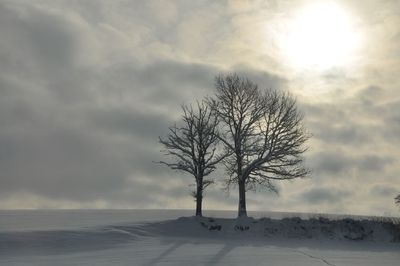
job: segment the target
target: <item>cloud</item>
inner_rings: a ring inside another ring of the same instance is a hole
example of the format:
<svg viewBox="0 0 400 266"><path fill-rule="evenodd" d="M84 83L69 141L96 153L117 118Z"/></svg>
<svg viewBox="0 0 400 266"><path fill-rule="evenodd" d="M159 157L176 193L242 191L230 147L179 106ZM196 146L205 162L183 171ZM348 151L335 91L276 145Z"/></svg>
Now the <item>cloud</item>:
<svg viewBox="0 0 400 266"><path fill-rule="evenodd" d="M346 177L352 171L357 171L361 175L368 175L376 173L380 173L384 172L385 168L391 164L395 160L387 156L387 158L376 155L367 154L357 155L359 154L348 155L343 151L329 152L326 151L315 154L309 158L309 162L312 166L315 175L335 175L339 178L342 177Z"/></svg>
<svg viewBox="0 0 400 266"><path fill-rule="evenodd" d="M387 185L381 184L377 185L375 185L369 190L370 194L376 196L384 198L390 197L394 198L399 192L398 190L394 188L391 184L385 184Z"/></svg>
<svg viewBox="0 0 400 266"><path fill-rule="evenodd" d="M260 88L286 89L299 96L299 106L305 114L306 126L313 135L306 161L315 171L311 179L280 184L282 191L279 197L266 192L248 193L249 209L302 210L323 206L327 212L341 209L348 212L378 212L388 185L393 183L393 190L400 190L395 181L399 168L397 164L400 129L398 82L398 47L387 42L387 48L383 43L371 42L371 47L377 50L369 54L368 64L361 60L366 72L337 68L329 70L317 76L300 71L296 74L282 71L288 62L281 59L270 29L276 26L276 20L290 15L296 7L284 1L278 3L248 4L232 1L225 4L206 2L195 4L184 1L148 1L141 3L122 1L54 1L28 2L3 1L0 5L0 100L0 185L1 208L40 207L80 207L189 208L194 204L189 194L192 179L153 163L162 158L158 137L166 134L168 126L179 120L180 106L213 93L214 77L220 73L237 71L258 83ZM374 14L372 29L366 19L360 22L373 36L377 34L387 40L398 37L400 24L384 22L384 18ZM217 186L207 192L206 205L210 208L236 208L237 191L232 191L228 197ZM371 192L377 200L376 207L335 204L337 198L366 200L369 195L363 191ZM352 194L334 188L339 184L351 187L363 187L362 191ZM375 9L375 4L370 2L360 10L362 19ZM322 86L327 93L315 95L301 89L315 86L315 92ZM390 13L390 21L397 21L397 17L388 1L386 10ZM221 171L215 174L222 180ZM300 203L294 201L299 194Z"/></svg>
<svg viewBox="0 0 400 266"><path fill-rule="evenodd" d="M15 199L15 195L37 199L35 203L53 200L64 206L87 206L101 202L103 206L163 207L164 202L178 201L182 198L191 202L187 185L193 182L188 176L179 175L153 163L161 158L158 136L165 134L168 128L180 115L180 104L188 103L212 93L214 76L224 70L216 66L202 63L177 61L166 58L142 62L126 59L117 62L107 61L97 66L94 58L105 58L98 46L94 45L95 51L88 51L98 33L92 24L95 17L87 17L61 6L56 8L45 5L27 5L9 3L1 5L1 30L7 38L2 39L1 54L2 61L11 64L1 64L2 72L0 76L1 91L0 120L5 129L0 134L1 193L5 202L8 196ZM280 78L266 72L252 70L253 76L267 84L279 85ZM99 55L83 56L87 52L92 53L99 52ZM241 70L251 72L242 65Z"/></svg>
<svg viewBox="0 0 400 266"><path fill-rule="evenodd" d="M300 196L301 201L305 201L310 204L317 205L323 203L334 203L336 204L351 195L351 192L346 190L333 188L326 188L320 187L322 188L315 188L308 190L301 195Z"/></svg>

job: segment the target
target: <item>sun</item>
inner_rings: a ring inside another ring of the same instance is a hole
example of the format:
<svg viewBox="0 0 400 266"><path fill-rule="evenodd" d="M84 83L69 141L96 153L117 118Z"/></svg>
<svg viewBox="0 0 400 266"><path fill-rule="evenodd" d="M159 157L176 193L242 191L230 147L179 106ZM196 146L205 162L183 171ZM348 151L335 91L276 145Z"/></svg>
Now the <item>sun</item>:
<svg viewBox="0 0 400 266"><path fill-rule="evenodd" d="M294 67L311 68L317 70L325 70L334 67L344 66L351 63L360 44L360 36L354 28L354 24L351 15L338 5L332 2L325 2L308 6L300 10L292 20L288 23L286 33L281 46L282 51L287 59Z"/></svg>

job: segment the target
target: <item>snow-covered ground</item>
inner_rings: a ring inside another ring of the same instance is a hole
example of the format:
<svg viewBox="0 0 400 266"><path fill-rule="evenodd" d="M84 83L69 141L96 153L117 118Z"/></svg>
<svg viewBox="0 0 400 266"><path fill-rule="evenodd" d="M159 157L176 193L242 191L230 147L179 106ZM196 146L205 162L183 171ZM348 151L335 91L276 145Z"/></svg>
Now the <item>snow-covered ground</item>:
<svg viewBox="0 0 400 266"><path fill-rule="evenodd" d="M269 217L265 219L252 219L234 220L235 212L225 211L209 211L204 214L211 218L198 219L191 217L193 211L173 210L73 210L51 211L0 211L0 265L192 265L323 265L358 265L369 266L400 265L400 242L393 242L399 232L388 221L398 223L398 219L383 219L376 217L351 217L358 222L333 215L320 219L318 215L304 214L272 213L248 213L256 218ZM286 217L302 217L279 220Z"/></svg>

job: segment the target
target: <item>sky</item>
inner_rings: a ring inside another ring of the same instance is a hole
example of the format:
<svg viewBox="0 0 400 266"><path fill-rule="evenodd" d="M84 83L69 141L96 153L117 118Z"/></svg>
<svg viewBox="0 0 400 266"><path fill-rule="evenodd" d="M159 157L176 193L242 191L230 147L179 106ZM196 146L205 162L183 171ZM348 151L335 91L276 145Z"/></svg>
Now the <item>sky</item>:
<svg viewBox="0 0 400 266"><path fill-rule="evenodd" d="M296 97L299 109L304 113L306 126L312 135L306 155L306 165L313 170L309 178L277 183L279 195L263 190L247 193L247 210L305 212L400 216L400 209L394 205L394 198L400 191L400 2L396 0L369 0L315 1L311 0L219 1L203 0L199 1L55 0L0 0L0 209L117 208L194 208L194 201L190 194L194 178L154 163L164 158L157 137L166 135L169 126L180 120L180 106L213 94L215 76L222 73L236 72L256 82L261 89L270 88L288 91ZM222 191L223 169L214 174L216 185L206 190L204 209L237 209L237 190Z"/></svg>

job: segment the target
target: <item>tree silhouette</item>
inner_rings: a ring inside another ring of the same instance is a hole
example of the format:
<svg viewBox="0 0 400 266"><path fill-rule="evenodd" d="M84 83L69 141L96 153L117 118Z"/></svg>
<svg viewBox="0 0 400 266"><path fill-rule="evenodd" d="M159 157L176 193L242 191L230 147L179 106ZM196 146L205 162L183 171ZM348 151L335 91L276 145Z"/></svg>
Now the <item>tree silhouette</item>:
<svg viewBox="0 0 400 266"><path fill-rule="evenodd" d="M159 137L159 142L164 145L166 155L172 158L172 162L161 161L160 163L166 165L172 169L189 173L195 178L196 186L196 190L191 194L195 197L196 203L196 216L202 216L202 208L203 192L206 187L214 182L212 179L204 179L216 169L216 164L225 157L217 154L217 148L219 140L217 133L218 120L213 116L209 107L205 102L197 103L196 110L191 106L182 106L183 114L180 126L175 125L169 128L169 133L165 139Z"/></svg>
<svg viewBox="0 0 400 266"><path fill-rule="evenodd" d="M302 155L307 149L303 146L310 136L306 131L303 125L303 117L297 109L295 100L290 94L275 90L260 91L257 85L246 78L240 77L236 74L216 76L216 94L214 98L209 99L209 103L220 124L220 132L219 137L229 155L223 161L229 178L226 180L228 187L232 184L238 184L239 193L238 216L247 216L246 205L246 190L255 189L260 186L265 187L273 191L277 191L272 180L285 180L303 177L309 174L309 170L303 166L303 159Z"/></svg>

